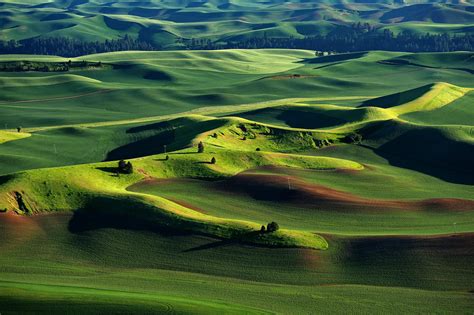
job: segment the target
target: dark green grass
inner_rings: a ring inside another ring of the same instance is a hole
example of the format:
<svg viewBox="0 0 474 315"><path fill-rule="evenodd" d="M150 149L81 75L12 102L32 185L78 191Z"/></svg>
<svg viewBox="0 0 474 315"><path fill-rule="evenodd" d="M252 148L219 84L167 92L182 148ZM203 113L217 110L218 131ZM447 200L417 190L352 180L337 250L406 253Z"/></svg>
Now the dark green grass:
<svg viewBox="0 0 474 315"><path fill-rule="evenodd" d="M326 252L291 249L269 249L231 244L221 245L212 239L193 236L164 236L149 232L103 229L71 234L67 228L70 215L23 218L21 231L0 216L2 244L1 268L0 299L5 311L21 311L46 310L60 312L66 307L75 312L126 311L137 313L151 308L162 309L163 304L179 312L213 312L227 310L263 310L287 313L321 311L339 312L350 306L362 312L386 310L402 299L396 311L421 312L430 309L445 312L464 311L473 300L467 292L470 288L472 256L466 252L473 239L469 236L443 237L438 239L342 238L331 238L332 247ZM378 303L360 303L361 299Z"/></svg>

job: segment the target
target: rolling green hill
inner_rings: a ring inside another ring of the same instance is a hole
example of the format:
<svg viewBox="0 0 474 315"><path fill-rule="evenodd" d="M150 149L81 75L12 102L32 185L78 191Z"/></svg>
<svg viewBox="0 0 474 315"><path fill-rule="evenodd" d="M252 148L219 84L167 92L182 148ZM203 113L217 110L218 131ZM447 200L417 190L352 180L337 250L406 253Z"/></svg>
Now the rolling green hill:
<svg viewBox="0 0 474 315"><path fill-rule="evenodd" d="M201 38L216 40L240 40L253 37L301 37L310 35L325 34L341 26L361 22L392 28L396 31L400 29L438 33L449 32L458 33L471 33L474 21L473 1L369 1L365 2L332 0L312 2L304 1L270 1L266 2L213 0L207 1L100 1L96 0L78 1L31 1L23 2L2 0L0 8L0 20L3 26L0 32L0 40L19 40L37 37L69 37L85 41L116 39L127 34L170 48L180 47L178 39Z"/></svg>
<svg viewBox="0 0 474 315"><path fill-rule="evenodd" d="M7 55L0 57L0 65L15 65L15 71L0 71L0 187L0 313L46 312L53 313L240 313L346 313L348 309L363 313L467 313L472 307L474 216L474 140L473 73L471 52L417 54L373 51L317 57L309 50L227 50L203 51L124 52L90 55L69 60L54 56ZM248 1L189 3L189 11L238 10L264 5ZM162 1L163 11L152 11L144 1L134 12L142 16L174 14L172 2ZM68 2L63 3L71 10L95 12L103 2ZM53 6L38 0L38 11L55 9L45 20L70 19ZM130 18L129 3L117 2L106 12ZM119 173L117 166L121 158L133 164L133 174ZM340 2L341 8L371 8L371 4ZM274 221L280 225L279 231L262 232L260 227ZM288 3L281 1L271 9L277 11ZM387 2L377 4L385 9L397 6ZM198 153L198 143L202 142L205 152ZM190 19L184 11L175 16ZM443 3L432 6L452 7ZM302 2L294 6L311 6Z"/></svg>

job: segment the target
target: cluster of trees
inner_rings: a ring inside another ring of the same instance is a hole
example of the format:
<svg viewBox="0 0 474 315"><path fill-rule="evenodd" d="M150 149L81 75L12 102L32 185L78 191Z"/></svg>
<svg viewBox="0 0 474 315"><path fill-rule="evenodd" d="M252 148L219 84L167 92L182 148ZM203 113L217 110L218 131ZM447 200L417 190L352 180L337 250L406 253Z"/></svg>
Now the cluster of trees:
<svg viewBox="0 0 474 315"><path fill-rule="evenodd" d="M122 38L114 40L106 40L102 42L96 41L83 41L76 39L66 37L38 38L29 39L18 41L13 40L7 41L0 41L0 54L26 54L49 55L55 55L67 57L73 57L99 53L119 51L136 50L148 51L155 50L161 50L161 46L154 44L126 35Z"/></svg>
<svg viewBox="0 0 474 315"><path fill-rule="evenodd" d="M102 62L93 62L83 61L73 62L70 60L67 62L40 62L22 61L18 61L4 62L0 63L0 71L7 72L19 72L30 71L53 72L65 72L74 69L94 68L98 68L102 67Z"/></svg>
<svg viewBox="0 0 474 315"><path fill-rule="evenodd" d="M313 35L302 38L286 37L271 37L267 36L250 38L241 40L219 41L213 41L209 39L178 39L174 48L178 47L195 50L208 50L238 48L245 49L273 48L303 49L332 52L345 52L377 50L421 52L442 52L463 50L468 51L474 50L474 34L461 34L457 35L441 34L420 34L406 31L396 34L387 29L382 30L369 24L358 23L350 26L339 26L326 35ZM153 42L125 35L124 37L116 40L94 41L83 41L66 37L44 38L36 38L17 41L13 40L7 41L0 41L0 54L29 54L58 55L66 57L71 57L106 52L133 50L163 50L162 46Z"/></svg>
<svg viewBox="0 0 474 315"><path fill-rule="evenodd" d="M241 41L224 42L214 42L206 39L192 40L186 41L185 44L188 49L196 50L203 49L207 50L222 49L243 49L276 48L303 49L341 53L342 52L349 52L375 50L397 51L420 52L431 52L470 51L474 50L474 34L459 35L439 34L418 34L406 31L396 34L391 31L386 29L381 32L376 30L364 31L357 29L338 28L338 29L326 35L318 35L301 38L292 38L294 37L281 38L259 37L246 39Z"/></svg>

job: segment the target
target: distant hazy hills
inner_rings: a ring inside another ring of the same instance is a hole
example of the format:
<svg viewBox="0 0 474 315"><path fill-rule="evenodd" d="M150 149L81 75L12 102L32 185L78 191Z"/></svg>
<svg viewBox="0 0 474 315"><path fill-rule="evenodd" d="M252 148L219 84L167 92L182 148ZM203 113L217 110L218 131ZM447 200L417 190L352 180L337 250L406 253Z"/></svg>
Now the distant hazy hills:
<svg viewBox="0 0 474 315"><path fill-rule="evenodd" d="M182 0L115 1L105 0L61 0L57 1L37 0L22 1L18 0L0 0L0 40L19 40L33 38L40 36L55 37L70 37L87 41L115 39L127 34L152 42L172 46L178 38L241 39L266 36L273 37L301 37L318 34L325 34L337 27L360 22L376 25L382 29L387 28L395 32L406 30L420 32L461 34L474 32L474 0L430 0L426 1L406 0L333 0L311 1L306 0L284 1L216 0L204 1Z"/></svg>

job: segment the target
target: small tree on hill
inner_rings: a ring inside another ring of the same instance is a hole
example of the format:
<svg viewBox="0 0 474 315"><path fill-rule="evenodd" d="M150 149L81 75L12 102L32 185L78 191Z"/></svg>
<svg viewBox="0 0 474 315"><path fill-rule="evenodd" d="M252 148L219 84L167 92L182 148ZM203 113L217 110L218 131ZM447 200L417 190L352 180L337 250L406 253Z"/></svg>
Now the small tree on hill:
<svg viewBox="0 0 474 315"><path fill-rule="evenodd" d="M120 173L128 174L132 174L133 172L133 166L131 162L127 162L123 160L120 160L118 163L118 167L117 171Z"/></svg>
<svg viewBox="0 0 474 315"><path fill-rule="evenodd" d="M201 140L198 145L198 153L203 153L204 151L204 145Z"/></svg>
<svg viewBox="0 0 474 315"><path fill-rule="evenodd" d="M17 128L17 132L21 132L22 128L23 127L19 126Z"/></svg>
<svg viewBox="0 0 474 315"><path fill-rule="evenodd" d="M126 166L126 162L124 160L120 160L118 163L118 170L120 171L124 170Z"/></svg>
<svg viewBox="0 0 474 315"><path fill-rule="evenodd" d="M265 233L266 231L266 229L264 225L262 225L260 229L260 233Z"/></svg>
<svg viewBox="0 0 474 315"><path fill-rule="evenodd" d="M268 223L267 227L267 231L270 232L275 232L279 230L279 226L278 223L274 222L270 222L272 223Z"/></svg>
<svg viewBox="0 0 474 315"><path fill-rule="evenodd" d="M128 174L132 174L133 172L133 166L131 162L127 162L126 166L124 170L125 173Z"/></svg>
<svg viewBox="0 0 474 315"><path fill-rule="evenodd" d="M214 157L213 156L210 162L212 164L216 164L216 158Z"/></svg>

